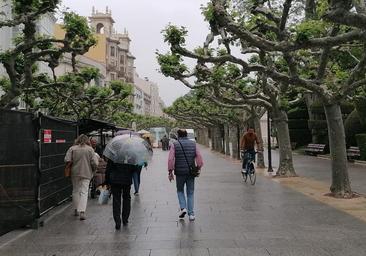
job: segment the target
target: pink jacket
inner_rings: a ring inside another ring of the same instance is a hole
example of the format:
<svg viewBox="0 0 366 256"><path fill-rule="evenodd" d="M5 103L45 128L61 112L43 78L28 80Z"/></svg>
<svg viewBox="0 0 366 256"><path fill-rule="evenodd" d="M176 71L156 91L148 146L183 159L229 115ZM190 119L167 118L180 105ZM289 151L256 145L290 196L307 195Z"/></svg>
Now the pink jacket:
<svg viewBox="0 0 366 256"><path fill-rule="evenodd" d="M168 171L170 171L174 170L175 166L175 147L173 143L172 143L170 147L170 149L168 161ZM203 166L203 161L202 156L196 144L196 159L195 157L196 165L200 168L204 167Z"/></svg>

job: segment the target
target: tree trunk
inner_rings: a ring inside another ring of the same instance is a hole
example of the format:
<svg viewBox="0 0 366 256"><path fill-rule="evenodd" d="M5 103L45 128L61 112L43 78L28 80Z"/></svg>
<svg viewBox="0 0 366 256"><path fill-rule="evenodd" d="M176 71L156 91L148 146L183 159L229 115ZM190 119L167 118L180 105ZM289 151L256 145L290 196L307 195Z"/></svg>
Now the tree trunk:
<svg viewBox="0 0 366 256"><path fill-rule="evenodd" d="M225 134L225 127L226 126L222 125L220 126L219 127L220 143L221 148L220 153L225 154L225 147L226 143L225 139L226 141Z"/></svg>
<svg viewBox="0 0 366 256"><path fill-rule="evenodd" d="M202 129L201 130L201 134L202 138L201 140L203 145L207 146L208 147L210 146L208 133L209 133L208 129L210 128L204 128Z"/></svg>
<svg viewBox="0 0 366 256"><path fill-rule="evenodd" d="M217 127L213 127L212 130L212 149L215 151L219 151L219 145L217 135L218 137L217 132Z"/></svg>
<svg viewBox="0 0 366 256"><path fill-rule="evenodd" d="M231 157L237 159L238 153L238 149L237 132L237 125L231 125L229 126L230 132L230 142L229 146L231 149ZM230 146L231 144L231 148Z"/></svg>
<svg viewBox="0 0 366 256"><path fill-rule="evenodd" d="M258 116L254 116L253 120L254 124L254 128L259 142L259 145L257 145L257 152L258 150L257 159L257 167L260 168L265 168L264 157L263 141L261 128L260 119Z"/></svg>
<svg viewBox="0 0 366 256"><path fill-rule="evenodd" d="M229 124L225 124L227 125L224 125L225 133L225 146L224 144L225 150L225 154L229 156L230 156L230 128Z"/></svg>
<svg viewBox="0 0 366 256"><path fill-rule="evenodd" d="M311 93L306 93L305 96L305 100L307 108L309 119L309 121L313 121L318 119L316 115L312 112L311 108L312 104L316 101L317 97L315 94ZM312 143L319 143L319 137L317 131L317 130L308 128L311 132L312 136Z"/></svg>
<svg viewBox="0 0 366 256"><path fill-rule="evenodd" d="M297 176L293 164L292 151L290 138L289 133L288 124L288 120L286 112L279 110L273 110L273 119L277 130L277 134L279 146L279 156L280 156L278 169L276 173L277 176L286 177L292 177Z"/></svg>
<svg viewBox="0 0 366 256"><path fill-rule="evenodd" d="M329 143L331 157L332 171L332 183L330 189L332 193L335 197L348 198L352 197L352 192L349 179L347 165L346 143L345 138L344 124L343 123L341 109L339 104L332 104L328 105L324 105L327 120Z"/></svg>

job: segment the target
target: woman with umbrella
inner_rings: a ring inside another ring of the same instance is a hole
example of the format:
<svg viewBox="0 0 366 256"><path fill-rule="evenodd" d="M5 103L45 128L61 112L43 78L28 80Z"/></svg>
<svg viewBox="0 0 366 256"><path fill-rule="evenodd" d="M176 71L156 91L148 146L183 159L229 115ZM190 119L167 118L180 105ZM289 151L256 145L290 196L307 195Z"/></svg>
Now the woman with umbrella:
<svg viewBox="0 0 366 256"><path fill-rule="evenodd" d="M107 146L103 154L108 160L106 170L106 184L111 187L113 198L113 215L115 222L115 227L118 231L121 227L121 224L127 225L130 213L131 205L131 199L130 192L132 181L132 174L148 162L151 158L151 154L144 140L138 136L131 133L116 136ZM121 207L122 205L122 220L121 217ZM121 196L124 202L121 204Z"/></svg>

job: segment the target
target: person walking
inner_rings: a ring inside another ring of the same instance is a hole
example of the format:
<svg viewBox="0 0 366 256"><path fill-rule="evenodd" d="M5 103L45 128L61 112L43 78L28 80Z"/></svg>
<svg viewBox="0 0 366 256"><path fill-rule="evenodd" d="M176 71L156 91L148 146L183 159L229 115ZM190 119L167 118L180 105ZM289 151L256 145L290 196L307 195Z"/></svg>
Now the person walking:
<svg viewBox="0 0 366 256"><path fill-rule="evenodd" d="M132 181L132 174L137 170L138 166L130 164L124 164L114 163L112 160L108 159L106 170L106 179L105 183L110 187L113 197L113 216L115 223L115 227L118 231L121 227L122 222L124 226L128 224L129 217L131 208L131 197L130 192ZM122 207L122 221L121 218L121 205ZM121 197L123 198L123 202L121 204Z"/></svg>
<svg viewBox="0 0 366 256"><path fill-rule="evenodd" d="M75 217L80 215L80 220L85 220L86 216L85 214L87 205L89 184L97 167L98 163L98 159L93 149L90 145L89 139L86 135L82 134L76 140L74 145L67 150L64 161L67 163L72 163L71 172L71 179L73 187L72 196Z"/></svg>
<svg viewBox="0 0 366 256"><path fill-rule="evenodd" d="M169 144L169 140L165 134L161 140L162 148L163 152L164 151L168 150Z"/></svg>
<svg viewBox="0 0 366 256"><path fill-rule="evenodd" d="M259 144L260 144L256 134L253 128L248 128L247 131L242 137L240 141L240 149L245 152L243 152L244 154L243 153L242 172L245 173L246 173L246 164L249 159L249 157L255 160L255 145L256 143L258 149Z"/></svg>
<svg viewBox="0 0 366 256"><path fill-rule="evenodd" d="M98 154L101 158L103 154L103 150L101 146L97 141L95 138L91 137L90 140L91 147L92 147L97 154Z"/></svg>
<svg viewBox="0 0 366 256"><path fill-rule="evenodd" d="M193 166L195 162L197 166L200 170L203 165L202 157L198 148L195 142L187 138L187 131L182 129L178 130L178 140L172 143L170 148L168 162L168 175L169 181L174 180L174 176L175 174L176 182L177 194L180 208L179 215L180 220L184 218L188 212L190 222L195 220L194 205L194 193L195 177L190 174L190 166ZM185 187L186 189L186 196L185 193Z"/></svg>
<svg viewBox="0 0 366 256"><path fill-rule="evenodd" d="M134 193L135 196L139 196L139 189L141 181L141 176L142 166L137 166L135 169L135 170L132 174L133 183L135 192Z"/></svg>

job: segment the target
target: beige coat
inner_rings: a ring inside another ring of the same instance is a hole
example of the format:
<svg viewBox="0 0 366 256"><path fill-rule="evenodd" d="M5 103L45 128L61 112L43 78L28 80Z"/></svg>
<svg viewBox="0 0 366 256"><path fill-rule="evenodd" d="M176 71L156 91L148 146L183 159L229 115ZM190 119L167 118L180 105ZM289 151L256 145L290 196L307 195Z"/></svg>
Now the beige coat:
<svg viewBox="0 0 366 256"><path fill-rule="evenodd" d="M66 154L65 158L65 162L72 162L71 176L74 177L74 176L79 177L90 179L92 178L98 164L98 158L93 149L93 148L87 145L79 146L81 145L73 145L75 146L70 147Z"/></svg>

